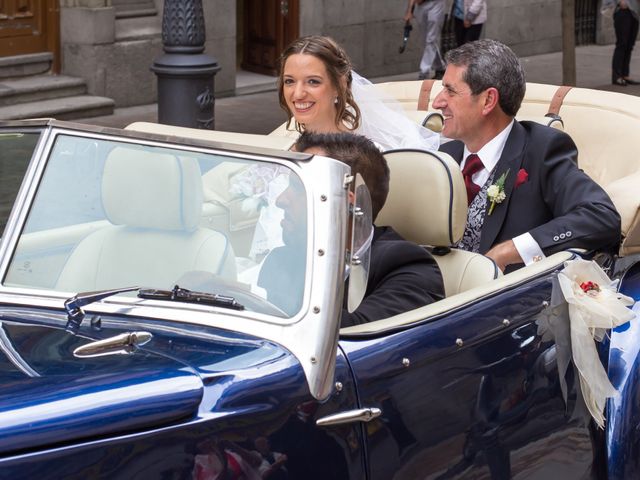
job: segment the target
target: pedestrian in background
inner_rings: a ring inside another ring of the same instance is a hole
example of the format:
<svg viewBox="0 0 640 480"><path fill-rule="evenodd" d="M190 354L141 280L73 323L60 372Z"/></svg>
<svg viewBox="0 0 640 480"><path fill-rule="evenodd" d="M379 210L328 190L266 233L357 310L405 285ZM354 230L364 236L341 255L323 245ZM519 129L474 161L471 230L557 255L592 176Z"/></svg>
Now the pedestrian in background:
<svg viewBox="0 0 640 480"><path fill-rule="evenodd" d="M604 0L602 5L603 11L613 8L614 10L613 17L616 41L612 62L612 83L615 85L625 86L629 84L636 85L640 82L633 80L629 77L630 71L630 63L632 51L635 44L639 26L639 9L638 0Z"/></svg>
<svg viewBox="0 0 640 480"><path fill-rule="evenodd" d="M486 0L454 0L453 9L454 27L456 42L458 47L466 43L477 40L480 38L482 28L487 18L487 9Z"/></svg>
<svg viewBox="0 0 640 480"><path fill-rule="evenodd" d="M446 0L409 0L406 13L404 18L405 22L409 22L414 18L421 24L425 37L425 42L423 54L420 63L420 70L419 79L430 79L439 76L444 72L445 66L440 49L441 33L445 18Z"/></svg>

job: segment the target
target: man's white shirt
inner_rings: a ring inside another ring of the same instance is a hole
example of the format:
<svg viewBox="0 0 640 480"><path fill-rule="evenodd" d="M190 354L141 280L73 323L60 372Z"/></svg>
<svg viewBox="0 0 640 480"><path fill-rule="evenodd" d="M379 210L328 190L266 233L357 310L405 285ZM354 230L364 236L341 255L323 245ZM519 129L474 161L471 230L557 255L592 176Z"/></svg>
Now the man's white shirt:
<svg viewBox="0 0 640 480"><path fill-rule="evenodd" d="M481 187L485 184L500 158L504 149L506 142L516 120L512 120L502 131L486 144L477 152L470 152L465 144L464 148L463 159L460 165L460 169L464 168L468 156L472 153L476 153L480 159L484 167L472 176L472 181L477 185ZM540 247L529 232L527 232L512 239L517 250L526 265L545 257ZM517 172L510 172L510 174L517 175Z"/></svg>

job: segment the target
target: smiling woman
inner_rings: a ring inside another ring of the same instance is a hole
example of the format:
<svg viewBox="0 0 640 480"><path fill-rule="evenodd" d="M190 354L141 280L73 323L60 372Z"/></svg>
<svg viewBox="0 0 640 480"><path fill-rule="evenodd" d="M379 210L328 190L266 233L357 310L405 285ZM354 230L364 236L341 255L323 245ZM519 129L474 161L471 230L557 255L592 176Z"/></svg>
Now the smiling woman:
<svg viewBox="0 0 640 480"><path fill-rule="evenodd" d="M408 148L427 150L437 150L439 143L438 135L408 119L398 101L380 92L367 80L356 73L345 50L332 39L324 36L308 36L296 40L285 49L280 59L278 84L280 105L288 115L286 130L290 130L292 120L296 132L334 133L349 131L363 135L376 143L381 150Z"/></svg>
<svg viewBox="0 0 640 480"><path fill-rule="evenodd" d="M352 65L345 51L334 41L328 37L312 36L298 39L288 46L281 55L278 81L280 105L288 114L288 126L293 118L295 122L295 128L300 132L306 129L325 133L356 129L360 122L360 111L353 97L351 90L352 77L351 75Z"/></svg>

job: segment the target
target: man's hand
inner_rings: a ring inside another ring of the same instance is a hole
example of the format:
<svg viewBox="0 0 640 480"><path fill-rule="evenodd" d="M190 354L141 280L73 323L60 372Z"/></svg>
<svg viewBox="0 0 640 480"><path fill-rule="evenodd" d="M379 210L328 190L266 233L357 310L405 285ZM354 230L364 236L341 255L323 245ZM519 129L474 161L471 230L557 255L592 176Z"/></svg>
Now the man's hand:
<svg viewBox="0 0 640 480"><path fill-rule="evenodd" d="M464 20L464 22L463 23L465 28L470 28L472 26L472 22L468 20Z"/></svg>
<svg viewBox="0 0 640 480"><path fill-rule="evenodd" d="M409 23L414 19L413 10L415 2L415 0L408 0L408 3L406 13L404 17L404 19L405 23Z"/></svg>
<svg viewBox="0 0 640 480"><path fill-rule="evenodd" d="M508 265L518 263L523 263L523 260L517 250L513 241L509 240L493 246L485 255L495 261L499 269L504 272L504 270Z"/></svg>

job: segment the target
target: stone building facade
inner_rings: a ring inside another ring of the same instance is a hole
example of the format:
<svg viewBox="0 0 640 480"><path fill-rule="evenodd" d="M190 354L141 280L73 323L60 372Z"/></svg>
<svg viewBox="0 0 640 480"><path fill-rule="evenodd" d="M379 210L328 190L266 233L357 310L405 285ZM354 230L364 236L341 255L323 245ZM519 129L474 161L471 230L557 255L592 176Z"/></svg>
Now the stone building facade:
<svg viewBox="0 0 640 480"><path fill-rule="evenodd" d="M332 36L346 47L356 67L363 75L373 77L416 71L421 48L420 33L414 29L405 53L399 54L406 0L256 0L203 0L206 26L206 53L216 57L221 68L215 79L215 89L218 96L234 94L237 72L247 61L248 30L255 30L257 18L263 25L271 16L260 10L269 4L276 13L291 15L288 34L326 34ZM60 73L84 78L92 94L113 98L118 107L152 103L156 101L156 78L149 68L155 58L162 53L161 28L163 0L60 0ZM482 35L508 43L519 55L531 55L561 50L561 2L557 0L488 0L488 19ZM609 43L613 41L611 21L604 21L601 15L596 15L595 38L596 43Z"/></svg>

